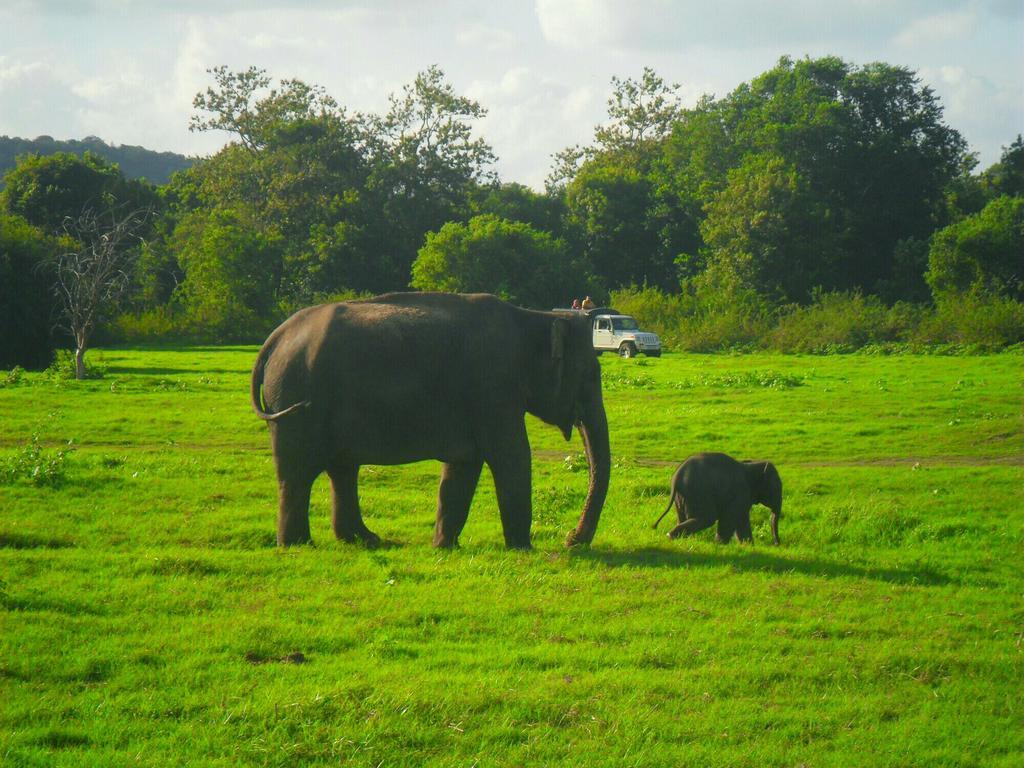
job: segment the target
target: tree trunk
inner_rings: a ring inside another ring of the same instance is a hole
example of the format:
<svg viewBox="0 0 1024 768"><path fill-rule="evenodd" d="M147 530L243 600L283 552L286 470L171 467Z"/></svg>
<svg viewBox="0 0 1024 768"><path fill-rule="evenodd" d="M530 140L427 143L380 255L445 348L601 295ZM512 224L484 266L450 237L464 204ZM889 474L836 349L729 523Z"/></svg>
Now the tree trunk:
<svg viewBox="0 0 1024 768"><path fill-rule="evenodd" d="M76 344L75 357L75 373L76 379L81 380L86 379L86 370L84 360L86 350L83 344L80 343Z"/></svg>

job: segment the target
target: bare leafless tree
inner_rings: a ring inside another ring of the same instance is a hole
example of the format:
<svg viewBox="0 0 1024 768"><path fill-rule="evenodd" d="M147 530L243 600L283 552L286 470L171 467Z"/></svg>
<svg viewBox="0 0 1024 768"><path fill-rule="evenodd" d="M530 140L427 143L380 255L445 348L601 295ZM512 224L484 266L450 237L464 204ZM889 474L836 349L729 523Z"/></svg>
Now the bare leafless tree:
<svg viewBox="0 0 1024 768"><path fill-rule="evenodd" d="M142 240L142 232L151 212L147 209L126 210L122 205L99 211L87 207L78 216L65 218L66 247L54 258L55 291L59 304L59 327L71 334L75 343L76 378L83 379L86 373L84 358L90 338L98 323L117 311L132 281L132 274Z"/></svg>

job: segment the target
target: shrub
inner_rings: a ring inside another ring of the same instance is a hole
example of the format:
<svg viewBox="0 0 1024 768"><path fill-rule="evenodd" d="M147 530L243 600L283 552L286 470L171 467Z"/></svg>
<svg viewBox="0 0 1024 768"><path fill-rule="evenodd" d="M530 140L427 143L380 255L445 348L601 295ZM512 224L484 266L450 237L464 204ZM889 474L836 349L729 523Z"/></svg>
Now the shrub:
<svg viewBox="0 0 1024 768"><path fill-rule="evenodd" d="M19 366L15 366L9 371L0 371L0 389L17 386L23 381L24 369Z"/></svg>
<svg viewBox="0 0 1024 768"><path fill-rule="evenodd" d="M980 351L996 350L1024 341L1024 304L1006 297L972 293L940 300L934 311L928 314L916 330L913 340L920 344L935 344L950 343L973 346Z"/></svg>
<svg viewBox="0 0 1024 768"><path fill-rule="evenodd" d="M619 311L634 316L643 329L658 333L666 347L701 352L756 345L771 326L771 310L766 301L752 291L727 291L697 282L686 284L682 293L677 295L666 294L655 288L631 288L611 292L610 303Z"/></svg>
<svg viewBox="0 0 1024 768"><path fill-rule="evenodd" d="M185 317L170 306L160 306L138 314L126 313L119 316L105 327L100 337L104 341L129 344L145 342L179 341L188 336Z"/></svg>
<svg viewBox="0 0 1024 768"><path fill-rule="evenodd" d="M265 319L257 317L253 312L241 307L231 306L222 311L208 313L200 309L187 313L169 304L138 314L123 314L106 327L101 336L103 342L128 344L141 343L258 343L263 341L269 332L284 316L277 314Z"/></svg>
<svg viewBox="0 0 1024 768"><path fill-rule="evenodd" d="M887 307L876 297L853 292L818 293L810 306L791 308L783 313L767 338L768 346L776 351L819 354L831 352L849 352L869 344L904 341L920 321L920 310L908 304L898 303L892 308Z"/></svg>
<svg viewBox="0 0 1024 768"><path fill-rule="evenodd" d="M67 349L57 349L54 353L53 360L45 372L48 379L57 382L67 381L76 379L76 364L74 352ZM97 353L93 353L87 366L85 374L85 379L101 379L107 374L107 367L103 361L103 357Z"/></svg>
<svg viewBox="0 0 1024 768"><path fill-rule="evenodd" d="M57 487L65 481L67 457L74 450L69 442L66 447L51 451L43 448L40 444L38 434L34 433L29 442L14 456L0 464L0 484L10 484L26 480L37 486Z"/></svg>

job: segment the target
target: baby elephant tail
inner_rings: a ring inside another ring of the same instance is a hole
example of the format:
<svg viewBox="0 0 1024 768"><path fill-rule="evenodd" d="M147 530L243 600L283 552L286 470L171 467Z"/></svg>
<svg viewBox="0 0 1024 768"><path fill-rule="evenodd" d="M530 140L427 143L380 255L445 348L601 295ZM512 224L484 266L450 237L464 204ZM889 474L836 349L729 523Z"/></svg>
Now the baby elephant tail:
<svg viewBox="0 0 1024 768"><path fill-rule="evenodd" d="M652 526L652 529L656 529L660 523L662 519L666 516L672 507L675 500L676 493L673 489L669 500L668 505L665 510L657 520Z"/></svg>

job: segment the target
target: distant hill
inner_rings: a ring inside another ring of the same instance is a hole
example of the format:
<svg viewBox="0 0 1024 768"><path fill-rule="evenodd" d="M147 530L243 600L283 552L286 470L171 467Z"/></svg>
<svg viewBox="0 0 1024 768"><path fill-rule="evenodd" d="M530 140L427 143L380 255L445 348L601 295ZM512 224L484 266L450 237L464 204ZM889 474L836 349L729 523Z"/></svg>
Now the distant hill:
<svg viewBox="0 0 1024 768"><path fill-rule="evenodd" d="M166 184L173 172L190 168L197 159L169 152L157 152L137 146L125 145L113 146L94 136L79 140L60 141L45 135L34 139L0 136L0 187L2 187L2 176L15 165L16 156L33 153L46 156L61 152L66 152L81 156L88 150L119 166L125 176L132 179L143 178L156 185Z"/></svg>

